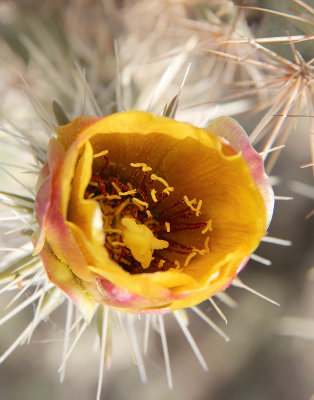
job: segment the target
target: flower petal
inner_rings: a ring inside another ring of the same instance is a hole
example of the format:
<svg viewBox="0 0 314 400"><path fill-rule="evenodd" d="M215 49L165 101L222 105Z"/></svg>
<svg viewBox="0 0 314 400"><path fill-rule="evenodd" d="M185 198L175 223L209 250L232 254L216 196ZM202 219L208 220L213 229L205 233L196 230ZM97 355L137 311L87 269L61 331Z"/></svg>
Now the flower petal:
<svg viewBox="0 0 314 400"><path fill-rule="evenodd" d="M269 225L273 214L274 202L274 194L268 179L264 171L264 166L263 161L259 154L253 148L246 133L239 123L230 117L220 117L210 122L207 128L208 132L224 138L228 140L232 148L237 152L241 154L248 164L251 175L258 187L264 199L267 211L267 220Z"/></svg>
<svg viewBox="0 0 314 400"><path fill-rule="evenodd" d="M68 220L73 222L80 227L85 233L88 239L95 241L104 246L105 238L103 229L102 214L98 201L84 199L84 193L92 175L93 153L92 148L89 142L86 142L83 152L78 162L72 182L71 195L69 206Z"/></svg>
<svg viewBox="0 0 314 400"><path fill-rule="evenodd" d="M43 262L49 280L57 286L78 306L87 322L90 322L94 312L94 301L91 295L87 291L82 282L78 280L76 276L71 271L67 265L62 262L55 256L47 243L46 243L40 252L40 256ZM37 234L35 234L32 240L33 242L37 242Z"/></svg>

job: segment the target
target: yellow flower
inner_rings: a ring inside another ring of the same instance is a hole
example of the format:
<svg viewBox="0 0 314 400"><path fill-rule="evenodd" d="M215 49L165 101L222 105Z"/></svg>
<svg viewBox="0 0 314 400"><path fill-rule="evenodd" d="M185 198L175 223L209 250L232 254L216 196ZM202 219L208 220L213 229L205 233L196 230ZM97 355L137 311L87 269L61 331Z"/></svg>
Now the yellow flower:
<svg viewBox="0 0 314 400"><path fill-rule="evenodd" d="M273 195L264 172L262 160L252 148L242 128L231 118L223 117L213 121L206 131L171 119L137 111L128 111L101 118L81 117L57 129L58 137L50 140L47 161L40 175L35 212L40 229L34 238L35 254L40 254L50 280L68 295L81 309L87 319L92 317L95 302L134 312L166 312L195 305L226 288L245 264L265 233L272 214Z"/></svg>

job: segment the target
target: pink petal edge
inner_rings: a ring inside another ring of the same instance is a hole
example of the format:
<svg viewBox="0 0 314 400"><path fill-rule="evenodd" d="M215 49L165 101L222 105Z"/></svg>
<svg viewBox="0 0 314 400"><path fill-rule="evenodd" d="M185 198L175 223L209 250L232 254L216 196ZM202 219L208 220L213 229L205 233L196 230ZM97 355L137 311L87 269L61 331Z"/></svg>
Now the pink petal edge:
<svg viewBox="0 0 314 400"><path fill-rule="evenodd" d="M274 194L266 174L265 174L263 161L259 154L253 148L245 131L237 121L229 117L219 117L210 122L206 129L209 132L217 136L225 138L236 152L241 154L247 163L251 174L263 197L266 208L267 216L267 228L272 218L274 206Z"/></svg>
<svg viewBox="0 0 314 400"><path fill-rule="evenodd" d="M77 279L68 267L55 256L49 246L45 244L40 252L40 256L43 262L49 280L65 293L73 303L77 305L88 323L90 322L94 313L94 309L95 305L94 301L85 288ZM32 242L35 243L38 239L38 231L33 235Z"/></svg>

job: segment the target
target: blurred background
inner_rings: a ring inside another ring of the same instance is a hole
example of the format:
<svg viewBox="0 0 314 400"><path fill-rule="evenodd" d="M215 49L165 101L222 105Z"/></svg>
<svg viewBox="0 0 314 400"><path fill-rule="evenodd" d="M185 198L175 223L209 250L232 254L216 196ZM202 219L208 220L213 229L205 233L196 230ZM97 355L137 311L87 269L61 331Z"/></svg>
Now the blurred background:
<svg viewBox="0 0 314 400"><path fill-rule="evenodd" d="M104 115L121 108L149 110L159 114L178 92L188 69L188 74L181 95L176 118L202 126L217 115L233 115L250 134L271 108L273 99L284 87L286 77L294 78L300 71L288 64L303 65L299 95L288 108L270 112L269 127L263 131L256 143L258 150L263 151L277 121L273 114L285 113L304 115L300 118L286 117L281 128L277 145L286 144L278 159L268 164L276 195L294 197L291 201L276 200L274 216L268 235L293 242L290 247L263 242L255 253L273 263L269 266L251 260L239 277L248 285L279 303L278 307L242 289L231 287L227 291L233 300L229 305L218 299L217 303L228 318L228 326L218 316L209 301L202 304L201 309L220 326L231 339L228 344L192 312L188 311L190 329L208 365L209 373L203 371L172 315L164 317L174 384L172 392L168 389L160 338L157 332L151 332L148 354L144 358L149 383L142 384L122 335L116 330L113 339L113 356L111 370L105 372L102 399L131 399L232 400L309 400L314 398L314 239L313 219L310 215L313 205L312 169L299 167L311 162L311 143L313 108L313 40L298 42L268 40L262 43L267 51L239 42L245 38L310 37L314 35L313 1L257 1L86 0L54 1L24 0L4 1L0 2L0 110L1 126L12 128L46 142L41 120L51 118L51 101L56 99L72 119L78 115L100 113ZM19 347L0 367L0 398L4 400L30 399L35 400L95 399L99 362L95 345L96 327L86 330L69 361L64 383L60 386L58 372L61 360L66 305L64 305L36 329L30 344ZM2 131L0 135L0 163L27 165L33 161L24 144ZM34 310L30 307L0 329L2 354L32 318ZM10 222L1 223L1 248L12 246L19 249L26 243L27 237L5 234L11 227ZM24 190L1 168L0 189L23 194ZM36 176L6 164L6 170L28 185L35 186ZM0 297L1 309L12 299L13 293L2 293ZM140 346L143 346L144 320L137 322ZM1 217L8 217L8 208L1 206ZM273 10L284 15L261 11L255 7ZM212 50L231 55L219 58ZM11 255L3 252L2 263Z"/></svg>

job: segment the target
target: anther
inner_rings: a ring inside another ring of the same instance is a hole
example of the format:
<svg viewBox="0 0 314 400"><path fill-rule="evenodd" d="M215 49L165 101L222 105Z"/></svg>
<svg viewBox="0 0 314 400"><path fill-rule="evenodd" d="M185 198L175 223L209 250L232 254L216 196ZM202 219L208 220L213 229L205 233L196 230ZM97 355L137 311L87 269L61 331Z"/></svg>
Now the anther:
<svg viewBox="0 0 314 400"><path fill-rule="evenodd" d="M208 232L208 231L212 231L213 227L212 229L212 219L211 219L207 221L207 225L206 226L202 231L201 233L204 234Z"/></svg>
<svg viewBox="0 0 314 400"><path fill-rule="evenodd" d="M97 158L102 156L106 156L109 152L108 150L103 150L105 151L102 151L93 155L93 158Z"/></svg>

